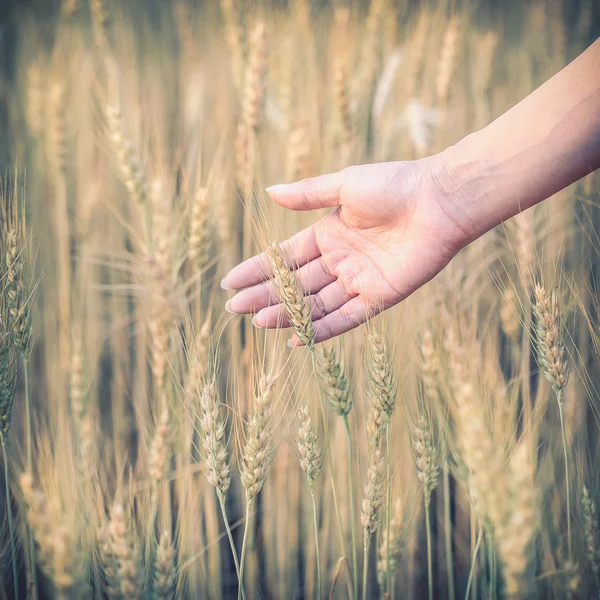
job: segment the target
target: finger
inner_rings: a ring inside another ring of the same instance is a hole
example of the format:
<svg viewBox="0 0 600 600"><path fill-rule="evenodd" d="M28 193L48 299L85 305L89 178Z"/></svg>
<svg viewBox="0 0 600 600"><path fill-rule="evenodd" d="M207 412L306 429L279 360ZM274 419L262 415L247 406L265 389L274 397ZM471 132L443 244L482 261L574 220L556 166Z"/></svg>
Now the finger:
<svg viewBox="0 0 600 600"><path fill-rule="evenodd" d="M254 313L279 302L278 294L272 282L268 282L240 291L226 305L227 310L234 313L243 314ZM330 273L321 256L300 268L297 273L305 295L322 290L326 286L334 281L336 277Z"/></svg>
<svg viewBox="0 0 600 600"><path fill-rule="evenodd" d="M315 343L319 343L342 334L357 327L376 314L381 310L369 308L361 296L356 296L350 300L339 309L327 315L320 320L314 323L315 337ZM288 343L291 347L301 345L295 334Z"/></svg>
<svg viewBox="0 0 600 600"><path fill-rule="evenodd" d="M341 307L355 296L347 291L337 280L325 287L317 294L309 296L308 300L310 304L311 310L312 320L316 321L335 311ZM285 307L280 304L267 307L258 312L253 319L253 324L258 327L271 328L280 327L284 328L290 326Z"/></svg>
<svg viewBox="0 0 600 600"><path fill-rule="evenodd" d="M345 176L344 170L339 172L302 180L294 183L271 186L266 190L276 203L286 208L303 211L337 206L340 201L340 193Z"/></svg>
<svg viewBox="0 0 600 600"><path fill-rule="evenodd" d="M272 269L264 252L239 264L230 271L221 282L221 288L226 289L240 289L255 285L270 278L272 274ZM296 234L281 244L281 248L288 265L295 267L299 267L320 256L320 252L317 243L313 225Z"/></svg>

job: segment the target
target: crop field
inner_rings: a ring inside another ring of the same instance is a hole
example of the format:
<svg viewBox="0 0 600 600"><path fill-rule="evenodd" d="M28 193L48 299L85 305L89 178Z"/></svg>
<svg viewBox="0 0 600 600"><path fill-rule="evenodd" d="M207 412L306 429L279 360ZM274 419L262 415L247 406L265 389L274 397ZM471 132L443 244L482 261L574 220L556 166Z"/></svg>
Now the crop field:
<svg viewBox="0 0 600 600"><path fill-rule="evenodd" d="M10 54L0 60L0 200L0 598L414 599L593 598L600 594L600 180L594 172L554 197L497 227L461 251L444 271L396 307L328 343L314 343L315 326L295 268L279 244L327 212L292 212L274 204L264 188L368 162L418 159L441 151L502 114L582 52L600 32L600 8L594 0L507 2L376 0L205 1L67 0L14 6L1 31ZM232 266L264 250L274 275L272 286L293 328L262 329L224 307L233 294L219 285ZM293 331L305 346L287 347Z"/></svg>

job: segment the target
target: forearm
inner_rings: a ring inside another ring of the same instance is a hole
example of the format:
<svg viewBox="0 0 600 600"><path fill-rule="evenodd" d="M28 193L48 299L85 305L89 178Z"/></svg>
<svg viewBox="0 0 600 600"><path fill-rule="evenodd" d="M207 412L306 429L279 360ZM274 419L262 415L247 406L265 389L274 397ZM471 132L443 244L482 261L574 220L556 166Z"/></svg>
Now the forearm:
<svg viewBox="0 0 600 600"><path fill-rule="evenodd" d="M600 166L600 39L573 62L522 101L485 128L468 136L436 157L439 165L439 178L447 204L444 208L456 223L464 238L464 243L468 243L495 226L557 192Z"/></svg>

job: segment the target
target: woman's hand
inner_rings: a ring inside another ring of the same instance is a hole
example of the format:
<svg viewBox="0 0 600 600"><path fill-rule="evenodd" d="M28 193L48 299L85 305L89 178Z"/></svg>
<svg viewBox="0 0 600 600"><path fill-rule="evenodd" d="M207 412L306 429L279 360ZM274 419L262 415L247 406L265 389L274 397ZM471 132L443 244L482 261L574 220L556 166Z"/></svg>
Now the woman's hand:
<svg viewBox="0 0 600 600"><path fill-rule="evenodd" d="M568 66L495 121L437 155L413 162L382 163L351 167L340 172L270 189L269 193L278 204L296 211L332 207L329 215L284 243L283 249L291 265L297 266L305 293L310 299L317 341L323 341L355 327L373 315L403 300L435 275L450 261L460 248L511 217L541 201L600 166L600 40L595 42ZM226 306L229 311L239 313L257 312L253 323L260 327L274 327L287 322L270 283L261 283L271 275L267 261L260 255L234 268L222 282L225 289L245 289L233 297Z"/></svg>
<svg viewBox="0 0 600 600"><path fill-rule="evenodd" d="M329 207L333 210L315 224L295 235L281 246L290 264L296 266L305 294L309 297L315 329L315 341L320 342L350 330L379 312L400 302L442 270L468 239L451 214L453 204L445 198L438 183L442 174L437 156L418 161L370 164L350 167L339 172L285 185L277 185L267 190L276 203L293 210L311 210ZM233 268L222 282L222 288L241 290L225 306L232 313L256 313L252 322L258 327L289 326L283 307L279 305L274 288L268 281L272 271L264 255L258 255ZM292 344L298 343L294 335Z"/></svg>

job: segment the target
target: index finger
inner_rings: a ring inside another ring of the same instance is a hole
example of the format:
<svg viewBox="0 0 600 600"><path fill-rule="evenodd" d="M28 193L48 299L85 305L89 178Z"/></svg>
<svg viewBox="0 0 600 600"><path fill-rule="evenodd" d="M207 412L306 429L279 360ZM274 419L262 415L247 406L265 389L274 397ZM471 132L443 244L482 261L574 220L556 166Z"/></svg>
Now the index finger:
<svg viewBox="0 0 600 600"><path fill-rule="evenodd" d="M269 279L272 277L272 268L264 252L242 262L231 270L221 282L221 287L226 290L232 289L236 290L252 286ZM296 234L280 245L282 252L287 264L291 268L298 268L321 255L315 236L314 224Z"/></svg>

